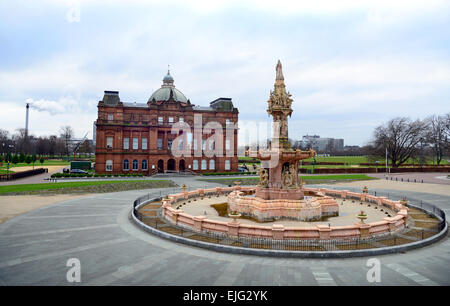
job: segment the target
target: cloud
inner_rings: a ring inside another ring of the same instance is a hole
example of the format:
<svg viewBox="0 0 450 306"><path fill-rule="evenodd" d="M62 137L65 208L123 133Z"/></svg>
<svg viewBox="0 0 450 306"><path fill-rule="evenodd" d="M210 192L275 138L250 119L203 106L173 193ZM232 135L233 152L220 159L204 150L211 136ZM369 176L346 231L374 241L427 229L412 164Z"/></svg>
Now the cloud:
<svg viewBox="0 0 450 306"><path fill-rule="evenodd" d="M205 105L219 96L231 97L239 111L240 121L267 121L266 109L269 90L273 87L276 61L280 58L283 64L287 88L293 94L294 110L291 127L298 134L317 133L325 136L350 138L352 143L362 143L374 126L379 122L398 115L420 116L448 111L450 72L449 40L450 34L449 1L374 1L265 1L195 1L167 0L163 1L113 0L80 1L81 22L68 23L66 18L70 1L47 1L36 4L32 1L0 5L0 36L0 44L7 47L0 49L0 105L15 103L19 110L1 123L0 128L22 126L24 121L23 104L29 98L33 105L34 132L50 134L62 124L71 123L83 134L83 129L90 128L97 115L96 105L105 90L119 90L121 99L127 102L145 102L154 90L158 89L169 63L177 86L194 104ZM243 125L241 139L251 129Z"/></svg>

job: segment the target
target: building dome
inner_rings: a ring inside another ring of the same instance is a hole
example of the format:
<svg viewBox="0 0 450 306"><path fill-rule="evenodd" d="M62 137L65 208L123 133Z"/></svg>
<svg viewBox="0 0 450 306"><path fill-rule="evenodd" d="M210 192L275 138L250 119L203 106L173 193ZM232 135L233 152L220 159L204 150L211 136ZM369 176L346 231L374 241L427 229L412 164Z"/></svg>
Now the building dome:
<svg viewBox="0 0 450 306"><path fill-rule="evenodd" d="M173 85L174 80L172 76L170 75L170 71L168 71L168 72L164 78L163 81L163 83L172 83Z"/></svg>
<svg viewBox="0 0 450 306"><path fill-rule="evenodd" d="M172 95L174 101L186 103L188 100L186 97L182 92L175 88L174 84L174 80L172 76L170 74L170 70L163 79L163 85L157 90L152 94L148 101L168 101Z"/></svg>

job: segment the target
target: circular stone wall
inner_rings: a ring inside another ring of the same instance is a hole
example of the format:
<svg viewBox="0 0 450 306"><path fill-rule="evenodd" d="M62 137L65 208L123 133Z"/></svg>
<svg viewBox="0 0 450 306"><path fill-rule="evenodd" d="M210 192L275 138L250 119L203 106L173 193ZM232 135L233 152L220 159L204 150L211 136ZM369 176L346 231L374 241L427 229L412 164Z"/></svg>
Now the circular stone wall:
<svg viewBox="0 0 450 306"><path fill-rule="evenodd" d="M386 207L397 214L390 217L385 217L377 222L363 223L354 222L354 223L341 226L336 226L318 225L311 227L287 227L283 225L276 224L269 226L245 224L235 220L223 221L215 220L203 215L192 215L185 213L177 203L185 201L193 201L197 198L216 197L233 192L253 192L256 187L244 187L236 186L224 188L199 189L192 191L169 195L162 200L162 217L172 224L194 231L219 234L225 236L241 236L282 240L297 239L295 240L308 239L317 239L321 240L340 239L352 239L365 238L397 232L405 227L408 216L408 210L406 206L399 201L390 200L384 197L378 197L363 193L356 193L345 190L336 190L320 188L304 188L308 192L319 192L330 197L339 197L343 199L355 200L369 202L381 208Z"/></svg>

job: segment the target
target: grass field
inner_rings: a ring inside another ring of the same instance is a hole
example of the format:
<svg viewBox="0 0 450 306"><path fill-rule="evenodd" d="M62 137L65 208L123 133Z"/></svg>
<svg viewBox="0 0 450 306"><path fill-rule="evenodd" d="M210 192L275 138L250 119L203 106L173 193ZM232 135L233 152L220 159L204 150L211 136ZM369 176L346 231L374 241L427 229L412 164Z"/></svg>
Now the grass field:
<svg viewBox="0 0 450 306"><path fill-rule="evenodd" d="M366 156L316 156L316 162L331 162L346 163L346 166L340 166L341 167L346 167L349 165L358 165L361 163L375 163L377 160L381 168L385 166L385 158L383 157L376 160L370 159ZM410 164L414 163L419 165L421 161L417 160L410 159L405 163ZM445 158L441 160L441 165L446 165L450 164L447 160L449 158ZM246 160L250 161L253 158L245 156L243 157L239 157L239 160ZM332 168L336 168L340 165L322 165L322 167ZM424 160L424 164L429 165L433 165L433 160ZM312 162L313 158L310 158L303 161ZM320 167L317 164L316 167Z"/></svg>
<svg viewBox="0 0 450 306"><path fill-rule="evenodd" d="M32 184L28 184L10 185L0 186L0 194L23 193L36 191L51 190L63 189L67 190L74 189L81 189L87 187L99 186L104 185L128 184L139 183L146 183L151 187L143 186L149 188L153 188L150 186L161 187L170 187L174 186L172 182L168 180L110 180L108 181L71 182L51 183Z"/></svg>
<svg viewBox="0 0 450 306"><path fill-rule="evenodd" d="M341 175L328 175L306 176L299 176L299 178L303 180L306 184L317 184L322 182L327 183L335 181L350 181L369 180L373 180L377 178L370 177L364 174L343 174ZM240 181L244 185L254 185L258 183L259 179L260 178L254 177L250 178L216 178L200 179L200 181L214 182L226 185L232 185L236 181Z"/></svg>

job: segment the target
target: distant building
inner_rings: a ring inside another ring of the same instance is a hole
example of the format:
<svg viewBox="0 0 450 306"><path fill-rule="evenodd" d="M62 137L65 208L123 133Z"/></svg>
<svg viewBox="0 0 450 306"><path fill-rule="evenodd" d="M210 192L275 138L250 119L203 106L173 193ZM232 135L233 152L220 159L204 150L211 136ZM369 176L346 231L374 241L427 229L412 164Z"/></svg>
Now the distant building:
<svg viewBox="0 0 450 306"><path fill-rule="evenodd" d="M297 141L296 146L305 149L311 148L318 152L323 152L327 153L341 151L344 149L344 139L322 138L318 135L304 135L300 141Z"/></svg>
<svg viewBox="0 0 450 306"><path fill-rule="evenodd" d="M164 77L162 86L151 95L147 103L129 103L121 101L118 91L105 91L103 99L98 104L98 117L94 124L94 140L96 144L96 160L95 169L97 173L117 174L128 173L137 173L150 174L155 172L178 171L208 172L237 171L238 164L237 149L237 133L238 109L234 107L231 98L218 98L205 107L192 104L181 91L175 88L173 77L169 73ZM222 137L218 133L218 126L223 130L223 145L216 149L222 152L221 156L205 154L205 149L214 150L218 144L209 140L211 136ZM173 155L172 144L177 137L183 141L177 145L188 153L178 156ZM176 134L172 134L172 127L175 123L188 124L189 130L182 129ZM234 135L231 139L227 138L226 134ZM204 131L206 128L207 132L201 132L199 136L197 130ZM195 118L201 118L198 123Z"/></svg>

